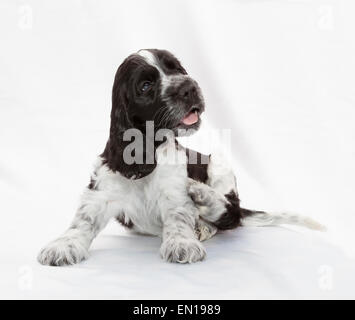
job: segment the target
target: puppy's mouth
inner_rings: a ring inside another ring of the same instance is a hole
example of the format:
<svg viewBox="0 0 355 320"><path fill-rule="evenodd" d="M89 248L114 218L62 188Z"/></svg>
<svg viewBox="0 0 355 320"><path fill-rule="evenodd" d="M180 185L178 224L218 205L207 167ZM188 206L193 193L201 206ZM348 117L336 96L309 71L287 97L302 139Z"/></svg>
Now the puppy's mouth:
<svg viewBox="0 0 355 320"><path fill-rule="evenodd" d="M196 107L192 107L188 113L186 113L180 123L186 126L191 126L199 122L200 118L200 108Z"/></svg>

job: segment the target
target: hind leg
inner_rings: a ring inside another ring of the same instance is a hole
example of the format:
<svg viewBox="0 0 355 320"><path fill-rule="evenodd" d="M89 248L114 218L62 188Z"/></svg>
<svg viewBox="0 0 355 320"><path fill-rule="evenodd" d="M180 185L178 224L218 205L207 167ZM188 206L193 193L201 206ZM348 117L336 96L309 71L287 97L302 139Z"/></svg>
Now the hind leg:
<svg viewBox="0 0 355 320"><path fill-rule="evenodd" d="M219 229L221 230L232 229L240 225L242 215L240 209L235 177L231 169L226 166L223 162L211 156L207 171L208 178L206 183L202 183L192 179L189 179L188 184L188 192L197 207L198 207L200 216L205 220L211 223Z"/></svg>

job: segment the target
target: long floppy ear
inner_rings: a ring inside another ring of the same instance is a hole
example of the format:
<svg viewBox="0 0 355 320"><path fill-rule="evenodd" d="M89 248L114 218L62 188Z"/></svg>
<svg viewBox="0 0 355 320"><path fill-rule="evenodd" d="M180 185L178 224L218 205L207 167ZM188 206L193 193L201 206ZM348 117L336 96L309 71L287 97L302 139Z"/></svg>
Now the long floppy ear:
<svg viewBox="0 0 355 320"><path fill-rule="evenodd" d="M136 179L144 177L153 171L156 166L155 157L155 146L153 151L154 153L153 158L155 163L145 164L147 151L146 145L145 132L142 132L143 136L143 145L141 150L135 150L135 152L143 153L136 158L142 158L144 163L137 163L127 164L124 158L124 153L125 149L132 141L124 141L124 133L130 129L137 129L132 121L129 117L129 110L130 104L128 90L131 90L128 86L129 80L129 74L133 71L132 69L135 65L135 61L136 57L130 55L120 66L116 73L112 93L112 104L111 117L110 136L104 151L101 156L104 160L104 163L114 172L118 171L124 176L130 179Z"/></svg>

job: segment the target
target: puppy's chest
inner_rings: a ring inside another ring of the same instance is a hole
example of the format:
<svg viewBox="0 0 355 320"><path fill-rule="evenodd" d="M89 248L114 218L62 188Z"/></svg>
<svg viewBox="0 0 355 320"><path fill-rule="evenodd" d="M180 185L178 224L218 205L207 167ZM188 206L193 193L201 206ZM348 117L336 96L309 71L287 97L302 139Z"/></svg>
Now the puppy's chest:
<svg viewBox="0 0 355 320"><path fill-rule="evenodd" d="M187 172L186 165L182 165L158 164L153 173L148 176L138 180L129 181L129 185L126 189L126 193L124 209L124 215L131 220L138 231L156 234L160 232L162 225L162 216L164 212L176 207L184 205L187 197Z"/></svg>

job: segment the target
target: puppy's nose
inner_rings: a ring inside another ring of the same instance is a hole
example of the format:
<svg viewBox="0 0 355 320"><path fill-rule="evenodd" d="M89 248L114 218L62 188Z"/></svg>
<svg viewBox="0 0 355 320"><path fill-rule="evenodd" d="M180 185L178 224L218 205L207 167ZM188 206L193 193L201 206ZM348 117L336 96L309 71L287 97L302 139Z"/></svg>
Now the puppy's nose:
<svg viewBox="0 0 355 320"><path fill-rule="evenodd" d="M186 82L180 87L179 92L179 96L185 100L189 100L193 99L196 95L196 91L197 91L195 84L193 82L187 81L189 82Z"/></svg>

